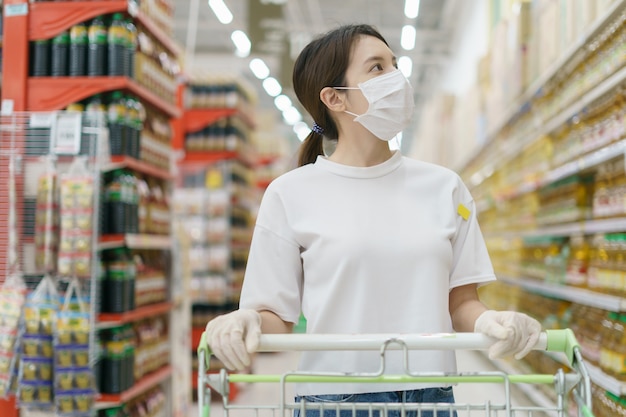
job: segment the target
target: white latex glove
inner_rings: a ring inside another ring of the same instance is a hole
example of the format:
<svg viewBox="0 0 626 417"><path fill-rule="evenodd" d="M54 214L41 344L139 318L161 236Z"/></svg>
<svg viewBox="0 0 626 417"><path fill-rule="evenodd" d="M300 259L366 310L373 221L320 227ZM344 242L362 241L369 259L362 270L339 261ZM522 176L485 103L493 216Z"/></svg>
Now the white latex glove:
<svg viewBox="0 0 626 417"><path fill-rule="evenodd" d="M499 311L489 310L482 313L475 322L474 331L482 333L498 340L489 347L489 358L494 359L512 355L515 355L515 359L520 359L527 355L536 344L542 329L539 322L525 314L511 311Z"/></svg>
<svg viewBox="0 0 626 417"><path fill-rule="evenodd" d="M242 370L249 366L251 362L251 353L255 352L259 345L261 333L261 316L257 311L249 309L239 309L227 314L216 317L207 324L205 331L205 336L206 342L213 354L230 370Z"/></svg>

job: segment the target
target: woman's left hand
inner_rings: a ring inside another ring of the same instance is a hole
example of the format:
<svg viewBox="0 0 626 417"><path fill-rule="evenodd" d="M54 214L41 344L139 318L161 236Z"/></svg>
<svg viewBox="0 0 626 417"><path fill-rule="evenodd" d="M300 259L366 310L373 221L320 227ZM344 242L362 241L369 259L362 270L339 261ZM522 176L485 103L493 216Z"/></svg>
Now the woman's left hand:
<svg viewBox="0 0 626 417"><path fill-rule="evenodd" d="M487 310L476 319L475 324L474 331L482 333L498 340L489 347L489 358L494 359L514 355L516 359L520 359L527 355L533 348L537 342L542 329L540 323L536 320L525 314L512 311L501 311Z"/></svg>

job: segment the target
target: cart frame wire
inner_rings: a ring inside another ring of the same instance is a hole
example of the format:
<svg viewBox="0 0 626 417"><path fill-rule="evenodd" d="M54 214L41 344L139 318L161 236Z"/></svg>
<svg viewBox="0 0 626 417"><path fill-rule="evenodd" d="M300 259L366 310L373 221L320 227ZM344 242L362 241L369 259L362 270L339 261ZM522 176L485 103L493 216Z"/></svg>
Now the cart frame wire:
<svg viewBox="0 0 626 417"><path fill-rule="evenodd" d="M415 411L419 417L423 411L440 412L466 411L473 416L482 411L486 417L503 415L507 417L525 416L532 417L540 412L559 417L567 417L567 395L571 393L577 405L579 417L592 417L590 378L574 333L570 329L548 330L541 334L535 349L565 354L572 371L567 373L560 369L554 375L546 374L510 375L504 372L444 373L416 373L409 370L409 350L486 350L493 343L493 339L478 333L404 334L368 334L356 335L320 334L290 334L262 335L258 352L333 350L380 350L381 364L378 372L362 374L290 372L278 375L230 374L223 369L218 372L208 373L211 352L203 333L198 349L198 406L201 417L210 417L211 389L222 395L225 417L232 410L255 410L257 417L262 410L284 417L292 414L297 408L304 416L306 410L318 410L322 415L325 410L351 412L354 417L357 411L367 411L369 416L386 416L389 411L396 410L402 412ZM504 403L494 405L489 401L483 404L384 403L341 403L287 402L285 385L298 382L317 383L413 383L417 382L454 384L477 383L503 383L505 396ZM229 383L279 383L281 388L280 405L238 405L229 403ZM556 396L555 407L537 406L512 406L511 401L511 384L529 384L552 385ZM385 374L385 353L389 350L402 350L404 354L404 374L396 375Z"/></svg>

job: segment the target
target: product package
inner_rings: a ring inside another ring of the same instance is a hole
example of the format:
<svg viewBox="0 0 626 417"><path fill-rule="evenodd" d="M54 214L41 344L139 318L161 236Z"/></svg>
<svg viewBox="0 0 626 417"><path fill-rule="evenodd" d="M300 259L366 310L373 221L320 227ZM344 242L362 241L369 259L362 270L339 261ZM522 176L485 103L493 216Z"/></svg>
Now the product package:
<svg viewBox="0 0 626 417"><path fill-rule="evenodd" d="M56 330L54 340L54 393L55 409L58 416L85 417L91 416L91 412L96 396L96 387L94 374L90 364L89 351L90 317L85 304L80 294L78 278L73 278L66 292L64 305L57 316ZM77 311L71 304L79 306Z"/></svg>
<svg viewBox="0 0 626 417"><path fill-rule="evenodd" d="M53 273L56 269L58 242L58 215L57 192L57 176L53 157L44 157L44 163L46 167L45 172L41 175L38 181L37 190L35 226L35 243L36 253L35 260L37 270L43 273Z"/></svg>
<svg viewBox="0 0 626 417"><path fill-rule="evenodd" d="M20 408L28 409L51 410L53 403L53 336L55 329L56 317L59 310L58 297L55 284L50 276L44 276L35 290L28 296L24 307L23 324L23 332L17 388L17 400Z"/></svg>
<svg viewBox="0 0 626 417"><path fill-rule="evenodd" d="M11 389L16 371L15 367L18 362L18 354L21 337L20 320L26 297L26 288L20 275L10 275L0 288L0 398L4 398L11 393Z"/></svg>
<svg viewBox="0 0 626 417"><path fill-rule="evenodd" d="M86 278L91 276L92 241L94 236L94 179L92 174L87 171L85 158L76 158L68 173L61 176L60 185L60 239L58 259L58 274L63 277L73 276Z"/></svg>

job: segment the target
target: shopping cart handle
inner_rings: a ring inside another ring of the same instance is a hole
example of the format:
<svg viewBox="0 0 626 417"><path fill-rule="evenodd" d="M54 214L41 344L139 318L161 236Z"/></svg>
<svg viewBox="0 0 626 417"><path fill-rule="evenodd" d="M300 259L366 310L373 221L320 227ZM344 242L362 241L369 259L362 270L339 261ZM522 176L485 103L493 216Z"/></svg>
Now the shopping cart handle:
<svg viewBox="0 0 626 417"><path fill-rule="evenodd" d="M384 347L388 350L408 349L431 350L486 350L492 345L493 339L481 333L439 333L437 334L266 334L261 336L260 343L257 351L262 352L297 351L338 350L380 350ZM565 353L571 365L574 359L574 349L578 344L573 333L569 328L563 330L548 330L541 333L539 340L534 349ZM210 349L206 343L205 334L203 333L198 349L199 357L201 350L205 352L204 356L208 369L208 363L210 356Z"/></svg>

